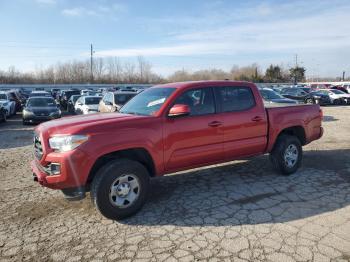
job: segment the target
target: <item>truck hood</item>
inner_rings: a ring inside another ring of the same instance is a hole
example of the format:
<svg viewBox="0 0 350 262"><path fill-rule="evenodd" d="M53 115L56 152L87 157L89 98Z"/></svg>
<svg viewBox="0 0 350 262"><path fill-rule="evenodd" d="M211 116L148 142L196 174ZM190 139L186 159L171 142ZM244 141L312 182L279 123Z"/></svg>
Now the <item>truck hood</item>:
<svg viewBox="0 0 350 262"><path fill-rule="evenodd" d="M48 121L41 124L36 128L36 131L41 133L44 132L48 133L49 135L66 134L92 133L95 133L97 129L101 129L101 126L105 126L107 129L107 126L113 125L113 130L117 129L116 124L135 119L140 118L144 118L148 116L140 116L128 114L114 113L101 113L99 114L91 114L74 116L64 117L60 119Z"/></svg>

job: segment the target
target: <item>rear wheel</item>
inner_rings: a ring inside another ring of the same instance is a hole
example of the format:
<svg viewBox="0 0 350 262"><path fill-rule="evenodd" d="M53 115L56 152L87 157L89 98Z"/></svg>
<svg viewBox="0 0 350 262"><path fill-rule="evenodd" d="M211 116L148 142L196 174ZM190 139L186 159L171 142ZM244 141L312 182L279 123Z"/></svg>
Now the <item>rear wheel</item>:
<svg viewBox="0 0 350 262"><path fill-rule="evenodd" d="M2 121L0 122L6 122L7 121L7 117L6 112L3 112L2 115Z"/></svg>
<svg viewBox="0 0 350 262"><path fill-rule="evenodd" d="M308 98L307 100L306 98L306 104L314 104L315 103L313 99L312 98Z"/></svg>
<svg viewBox="0 0 350 262"><path fill-rule="evenodd" d="M139 162L127 159L121 159L117 160L113 160L102 167L97 173L92 183L91 190L91 195L93 202L102 215L110 219L122 219L131 216L140 210L145 202L147 197L149 186L149 174L146 168Z"/></svg>
<svg viewBox="0 0 350 262"><path fill-rule="evenodd" d="M298 138L294 136L290 135L280 135L277 140L275 145L270 155L270 159L275 169L285 175L289 175L295 173L300 166L302 159L302 147L300 142Z"/></svg>

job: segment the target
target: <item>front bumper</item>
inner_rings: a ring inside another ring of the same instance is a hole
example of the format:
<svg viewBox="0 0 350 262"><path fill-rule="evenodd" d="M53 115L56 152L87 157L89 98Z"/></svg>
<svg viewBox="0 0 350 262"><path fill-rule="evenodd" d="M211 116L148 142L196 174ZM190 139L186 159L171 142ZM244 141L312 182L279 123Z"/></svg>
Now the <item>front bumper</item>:
<svg viewBox="0 0 350 262"><path fill-rule="evenodd" d="M76 149L71 151L63 153L52 152L42 156L44 157L40 160L36 159L31 162L31 168L34 176L34 180L43 186L54 189L81 188L85 187L86 181L91 167L91 163L90 159L88 155L78 149ZM51 174L48 171L48 167L52 162L60 166L60 170L59 174Z"/></svg>
<svg viewBox="0 0 350 262"><path fill-rule="evenodd" d="M39 123L47 121L56 119L61 118L61 115L45 116L30 115L26 115L22 117L24 122L33 123Z"/></svg>

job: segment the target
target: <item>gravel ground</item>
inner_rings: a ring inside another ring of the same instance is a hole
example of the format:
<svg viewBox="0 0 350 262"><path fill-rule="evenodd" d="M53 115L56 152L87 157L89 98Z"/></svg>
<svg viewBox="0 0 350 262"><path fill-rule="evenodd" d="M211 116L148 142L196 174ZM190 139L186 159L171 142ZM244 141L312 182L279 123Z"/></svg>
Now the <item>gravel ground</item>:
<svg viewBox="0 0 350 262"><path fill-rule="evenodd" d="M33 182L29 162L32 157L32 127L22 127L20 116L11 119L5 124L0 124L0 261L7 261L190 261L199 260L222 261L350 261L350 107L325 107L324 111L325 119L325 134L323 138L305 147L303 166L296 174L288 177L280 176L271 169L266 155L245 161L237 161L224 165L194 170L185 174L178 174L152 180L152 192L146 205L136 216L120 222L105 219L94 209L89 198L79 202L66 202L60 192L44 188Z"/></svg>

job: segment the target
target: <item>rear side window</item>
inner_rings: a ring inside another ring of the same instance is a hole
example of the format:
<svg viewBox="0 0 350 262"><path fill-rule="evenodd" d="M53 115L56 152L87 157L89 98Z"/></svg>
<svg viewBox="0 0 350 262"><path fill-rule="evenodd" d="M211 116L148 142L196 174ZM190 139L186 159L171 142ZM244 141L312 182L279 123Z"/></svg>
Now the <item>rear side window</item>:
<svg viewBox="0 0 350 262"><path fill-rule="evenodd" d="M248 87L217 87L219 88L215 88L221 109L222 112L227 112L244 111L249 109L255 106L255 99L253 94L250 88Z"/></svg>

